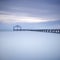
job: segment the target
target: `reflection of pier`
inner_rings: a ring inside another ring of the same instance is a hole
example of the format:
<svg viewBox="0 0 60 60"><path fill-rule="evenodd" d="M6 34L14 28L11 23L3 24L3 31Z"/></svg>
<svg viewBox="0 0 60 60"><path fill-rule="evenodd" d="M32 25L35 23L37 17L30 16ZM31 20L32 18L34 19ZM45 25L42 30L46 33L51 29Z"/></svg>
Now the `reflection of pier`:
<svg viewBox="0 0 60 60"><path fill-rule="evenodd" d="M22 29L21 26L17 25L13 27L13 31L33 31L40 32L44 32L55 33L60 33L60 29Z"/></svg>

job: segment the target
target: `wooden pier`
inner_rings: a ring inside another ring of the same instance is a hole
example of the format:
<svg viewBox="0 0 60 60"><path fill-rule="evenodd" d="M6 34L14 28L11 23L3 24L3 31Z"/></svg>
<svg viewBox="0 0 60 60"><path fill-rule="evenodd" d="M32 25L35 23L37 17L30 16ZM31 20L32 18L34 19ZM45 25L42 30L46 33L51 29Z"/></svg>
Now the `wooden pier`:
<svg viewBox="0 0 60 60"><path fill-rule="evenodd" d="M22 29L21 26L17 25L13 27L13 31L31 31L42 32L53 33L60 33L60 29Z"/></svg>

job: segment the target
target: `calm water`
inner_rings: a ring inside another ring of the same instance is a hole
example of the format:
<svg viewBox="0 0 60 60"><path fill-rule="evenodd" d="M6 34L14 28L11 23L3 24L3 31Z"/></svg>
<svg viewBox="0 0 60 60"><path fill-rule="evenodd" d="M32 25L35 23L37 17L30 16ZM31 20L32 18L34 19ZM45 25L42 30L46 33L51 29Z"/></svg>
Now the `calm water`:
<svg viewBox="0 0 60 60"><path fill-rule="evenodd" d="M60 58L60 34L50 33L35 32L26 32L28 31L24 32L25 31L17 32L7 31L5 32L0 32L0 60L59 60Z"/></svg>

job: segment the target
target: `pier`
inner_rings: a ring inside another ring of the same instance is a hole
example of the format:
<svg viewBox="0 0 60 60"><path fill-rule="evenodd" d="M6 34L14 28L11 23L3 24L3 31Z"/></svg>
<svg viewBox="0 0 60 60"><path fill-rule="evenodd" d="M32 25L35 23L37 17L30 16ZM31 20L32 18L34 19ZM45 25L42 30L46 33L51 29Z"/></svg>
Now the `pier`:
<svg viewBox="0 0 60 60"><path fill-rule="evenodd" d="M31 31L42 32L53 33L60 33L60 29L22 29L21 26L17 25L13 27L13 31Z"/></svg>

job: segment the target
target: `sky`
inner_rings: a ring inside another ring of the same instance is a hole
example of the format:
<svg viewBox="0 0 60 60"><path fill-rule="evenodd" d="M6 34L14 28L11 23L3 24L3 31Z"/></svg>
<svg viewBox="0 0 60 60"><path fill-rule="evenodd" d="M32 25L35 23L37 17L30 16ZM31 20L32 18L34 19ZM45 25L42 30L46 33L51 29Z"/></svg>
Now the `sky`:
<svg viewBox="0 0 60 60"><path fill-rule="evenodd" d="M8 22L6 23L15 22L23 22L34 23L41 22L54 21L60 20L60 0L0 0L0 22Z"/></svg>

